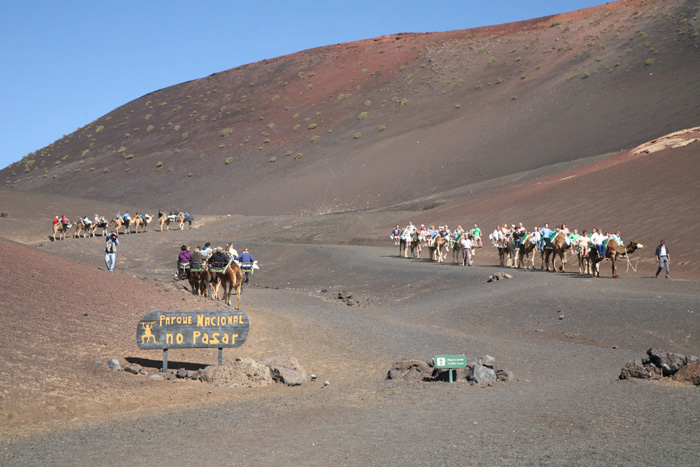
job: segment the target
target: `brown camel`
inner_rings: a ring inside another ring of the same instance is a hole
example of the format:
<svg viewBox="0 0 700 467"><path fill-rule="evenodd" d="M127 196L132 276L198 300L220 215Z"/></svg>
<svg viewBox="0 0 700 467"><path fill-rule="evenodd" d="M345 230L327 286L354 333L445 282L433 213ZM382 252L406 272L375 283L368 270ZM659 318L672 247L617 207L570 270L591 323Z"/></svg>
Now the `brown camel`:
<svg viewBox="0 0 700 467"><path fill-rule="evenodd" d="M53 239L54 241L59 239L63 240L68 230L76 224L75 222L71 222L67 224L63 224L60 222L56 222L58 223L53 224Z"/></svg>
<svg viewBox="0 0 700 467"><path fill-rule="evenodd" d="M559 231L551 241L551 248L545 248L542 252L542 269L549 270L550 257L551 259L551 263L552 271L556 271L555 262L556 256L559 256L561 262L560 271L565 273L565 265L567 261L566 255L568 247L569 249L571 244L567 244L565 235L563 232Z"/></svg>
<svg viewBox="0 0 700 467"><path fill-rule="evenodd" d="M589 255L591 266L591 270L594 277L600 277L599 267L599 263L605 259L610 259L612 263L612 278L619 278L616 262L620 256L633 253L637 249L643 248L642 244L632 240L627 247L619 245L614 239L610 239L607 244L606 251L604 256L600 256L596 247L592 245Z"/></svg>
<svg viewBox="0 0 700 467"><path fill-rule="evenodd" d="M143 232L146 232L148 224L152 221L153 216L146 214L138 215L134 218L133 222L135 229L135 233L139 233L140 227L143 227Z"/></svg>
<svg viewBox="0 0 700 467"><path fill-rule="evenodd" d="M410 249L412 258L419 258L422 250L422 246L420 241L419 240L418 236L418 232L414 232L411 237Z"/></svg>
<svg viewBox="0 0 700 467"><path fill-rule="evenodd" d="M91 231L92 227L92 223L87 225L82 221L78 221L75 225L75 230L73 238L87 238Z"/></svg>
<svg viewBox="0 0 700 467"><path fill-rule="evenodd" d="M186 221L186 217L185 219L184 213L180 212L177 216L175 221L178 224L179 230L183 230L184 228L184 224Z"/></svg>
<svg viewBox="0 0 700 467"><path fill-rule="evenodd" d="M431 259L438 262L438 263L442 263L444 259L447 255L446 251L449 249L449 244L447 240L439 234L433 239L431 246L429 247L430 255Z"/></svg>
<svg viewBox="0 0 700 467"><path fill-rule="evenodd" d="M211 279L208 265L204 262L190 262L189 279L192 293L196 295L201 295L205 297L209 297L209 284Z"/></svg>
<svg viewBox="0 0 700 467"><path fill-rule="evenodd" d="M129 234L130 232L129 225L130 227L131 220L124 221L124 219L122 218L118 218L111 220L108 225L108 226L115 225L115 226L114 230L118 233L119 233L119 229L123 226L125 227L125 234Z"/></svg>
<svg viewBox="0 0 700 467"><path fill-rule="evenodd" d="M237 300L237 304L235 309L240 310L241 290L243 278L243 273L239 266L232 262L230 262L226 267L223 272L218 272L214 273L214 297L224 300L228 306L231 306L231 294L232 290L236 290ZM223 289L223 296L219 297L219 289L220 285Z"/></svg>
<svg viewBox="0 0 700 467"><path fill-rule="evenodd" d="M160 231L163 232L163 228L165 225L166 229L166 230L170 230L170 224L172 220L171 219L167 214L163 214L158 220L160 224Z"/></svg>

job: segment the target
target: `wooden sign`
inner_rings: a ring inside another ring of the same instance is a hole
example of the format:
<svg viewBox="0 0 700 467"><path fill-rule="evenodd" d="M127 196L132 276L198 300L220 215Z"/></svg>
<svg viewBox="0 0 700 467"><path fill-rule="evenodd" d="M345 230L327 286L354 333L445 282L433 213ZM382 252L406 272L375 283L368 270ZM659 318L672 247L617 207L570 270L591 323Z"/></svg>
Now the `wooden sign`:
<svg viewBox="0 0 700 467"><path fill-rule="evenodd" d="M153 311L148 313L138 322L136 336L139 349L209 348L233 348L241 346L247 338L249 330L249 319L243 311L237 310L226 311L220 310L211 310L207 311Z"/></svg>

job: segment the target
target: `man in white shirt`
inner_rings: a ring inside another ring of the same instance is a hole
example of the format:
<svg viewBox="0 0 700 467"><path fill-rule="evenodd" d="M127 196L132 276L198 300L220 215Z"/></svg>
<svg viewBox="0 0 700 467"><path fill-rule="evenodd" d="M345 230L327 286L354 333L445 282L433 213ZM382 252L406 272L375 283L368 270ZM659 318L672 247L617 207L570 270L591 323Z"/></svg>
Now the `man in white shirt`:
<svg viewBox="0 0 700 467"><path fill-rule="evenodd" d="M472 244L471 240L469 239L467 235L463 235L460 240L460 245L462 249L462 253L463 263L461 264L471 266L472 264L471 254Z"/></svg>
<svg viewBox="0 0 700 467"><path fill-rule="evenodd" d="M661 240L659 245L656 249L656 260L658 263L658 268L655 277L658 277L659 274L665 266L665 277L670 280L669 269L670 257L670 253L668 249L665 244L665 240Z"/></svg>

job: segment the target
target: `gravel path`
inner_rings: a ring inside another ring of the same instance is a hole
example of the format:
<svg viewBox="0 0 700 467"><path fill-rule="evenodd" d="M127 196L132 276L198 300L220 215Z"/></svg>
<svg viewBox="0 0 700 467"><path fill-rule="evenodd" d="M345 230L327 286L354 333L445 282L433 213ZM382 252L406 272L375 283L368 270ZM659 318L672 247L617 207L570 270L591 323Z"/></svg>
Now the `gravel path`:
<svg viewBox="0 0 700 467"><path fill-rule="evenodd" d="M481 264L468 268L397 258L393 248L287 245L285 249L249 242L264 266L244 295L244 308L251 319L250 340L233 354L258 358L278 354L295 356L310 371L331 382L325 389L319 381L298 388L232 389L196 387L200 396L178 406L124 413L118 416L86 420L32 436L10 437L0 444L3 465L119 465L268 464L341 465L373 464L394 465L545 465L696 465L700 455L699 388L667 382L618 381L619 371L628 360L641 357L649 346L685 353L700 355L700 296L696 282L632 278L595 280L571 274L513 271L513 279L486 284L485 279L499 268ZM485 388L464 383L403 383L384 379L390 366L402 357L426 358L445 353L493 356L514 374L514 380ZM168 389L180 383L154 382L166 398ZM351 307L337 297L339 293L360 302Z"/></svg>

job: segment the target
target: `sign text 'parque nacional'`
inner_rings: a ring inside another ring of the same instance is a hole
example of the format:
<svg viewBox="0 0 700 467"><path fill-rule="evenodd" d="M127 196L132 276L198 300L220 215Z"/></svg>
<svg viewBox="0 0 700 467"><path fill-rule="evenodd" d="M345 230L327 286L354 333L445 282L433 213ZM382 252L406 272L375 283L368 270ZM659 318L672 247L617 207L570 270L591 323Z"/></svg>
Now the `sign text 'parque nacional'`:
<svg viewBox="0 0 700 467"><path fill-rule="evenodd" d="M208 311L152 311L143 316L137 326L137 343L140 349L210 348L233 348L241 346L247 338L249 330L249 320L245 313L239 310L233 311L210 310Z"/></svg>

